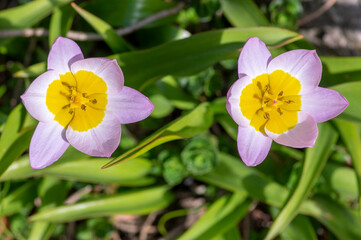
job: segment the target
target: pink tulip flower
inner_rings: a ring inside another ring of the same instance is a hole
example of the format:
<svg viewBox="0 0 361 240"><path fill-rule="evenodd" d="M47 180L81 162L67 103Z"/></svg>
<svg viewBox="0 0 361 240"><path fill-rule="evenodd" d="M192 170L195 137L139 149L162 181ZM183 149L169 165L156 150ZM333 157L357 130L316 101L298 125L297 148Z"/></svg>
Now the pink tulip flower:
<svg viewBox="0 0 361 240"><path fill-rule="evenodd" d="M272 140L280 144L296 148L312 147L318 135L317 123L323 122L335 117L344 111L348 104L347 100L336 91L318 86L321 78L322 66L320 59L314 50L295 50L284 53L273 59L270 53L262 41L255 37L249 39L245 44L241 52L238 62L238 70L239 78L230 88L227 95L227 109L232 118L238 125L237 145L240 156L247 166L255 166L261 163L266 157L270 149Z"/></svg>
<svg viewBox="0 0 361 240"><path fill-rule="evenodd" d="M27 110L39 123L32 138L29 151L30 163L33 168L38 169L47 167L59 159L71 143L74 148L89 155L109 158L119 145L121 136L121 124L132 123L145 119L150 115L154 107L148 98L134 89L124 86L124 79L122 71L116 61L104 58L84 58L80 48L75 42L67 38L59 37L53 44L48 57L48 70L33 81L21 98Z"/></svg>

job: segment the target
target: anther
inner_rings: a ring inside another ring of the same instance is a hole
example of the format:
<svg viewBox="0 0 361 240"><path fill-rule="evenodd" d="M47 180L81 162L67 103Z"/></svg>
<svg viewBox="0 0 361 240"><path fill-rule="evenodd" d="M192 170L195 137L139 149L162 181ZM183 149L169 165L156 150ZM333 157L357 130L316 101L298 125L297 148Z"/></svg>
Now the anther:
<svg viewBox="0 0 361 240"><path fill-rule="evenodd" d="M97 100L96 99L92 99L88 101L92 102L90 103L96 104L97 102Z"/></svg>
<svg viewBox="0 0 361 240"><path fill-rule="evenodd" d="M83 103L81 106L81 109L84 111L86 111L86 107Z"/></svg>
<svg viewBox="0 0 361 240"><path fill-rule="evenodd" d="M264 116L265 119L269 120L270 116L269 117L269 113L265 113Z"/></svg>
<svg viewBox="0 0 361 240"><path fill-rule="evenodd" d="M294 103L294 101L292 100L289 100L285 101L285 103L290 104L290 103Z"/></svg>
<svg viewBox="0 0 361 240"><path fill-rule="evenodd" d="M70 107L70 104L68 104L64 106L63 105L62 109L66 109L66 108Z"/></svg>
<svg viewBox="0 0 361 240"><path fill-rule="evenodd" d="M281 116L283 113L279 107L277 110L277 111Z"/></svg>
<svg viewBox="0 0 361 240"><path fill-rule="evenodd" d="M283 94L283 91L281 91L278 95L280 98Z"/></svg>

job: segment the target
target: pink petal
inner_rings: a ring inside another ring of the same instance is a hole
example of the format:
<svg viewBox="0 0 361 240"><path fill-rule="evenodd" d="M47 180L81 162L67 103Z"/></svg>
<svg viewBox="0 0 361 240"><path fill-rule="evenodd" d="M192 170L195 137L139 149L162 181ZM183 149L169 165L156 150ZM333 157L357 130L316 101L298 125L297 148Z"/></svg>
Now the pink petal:
<svg viewBox="0 0 361 240"><path fill-rule="evenodd" d="M317 87L315 90L302 96L301 99L302 106L301 109L309 114L317 123L326 121L331 119L335 117L344 111L349 104L345 97L338 92L334 90L325 88Z"/></svg>
<svg viewBox="0 0 361 240"><path fill-rule="evenodd" d="M255 166L263 162L267 155L270 149L272 143L272 139L271 139L260 132L255 130L256 129L250 126L248 127L238 127L238 134L237 141L238 151L244 163L248 166Z"/></svg>
<svg viewBox="0 0 361 240"><path fill-rule="evenodd" d="M278 56L271 61L268 66L268 72L269 74L276 70L282 70L288 73L299 80L301 84L300 94L304 94L313 91L318 85L320 81L321 77L322 69L322 64L315 50L304 50L301 49L289 51Z"/></svg>
<svg viewBox="0 0 361 240"><path fill-rule="evenodd" d="M21 97L24 105L28 112L36 119L43 122L48 122L54 119L54 115L51 113L46 105L46 94L49 84L60 78L55 71L49 70L38 77L32 82L26 91Z"/></svg>
<svg viewBox="0 0 361 240"><path fill-rule="evenodd" d="M245 76L238 80L232 85L227 94L227 102L226 107L228 112L236 123L240 126L246 127L249 126L250 122L242 113L240 107L240 97L242 92L245 87L251 83L252 83L252 79L248 76Z"/></svg>
<svg viewBox="0 0 361 240"><path fill-rule="evenodd" d="M33 136L30 144L29 155L31 167L35 169L41 169L46 167L50 165L59 159L66 150L70 144L64 138L65 133L65 129L55 121L50 121L52 122L44 123L40 122L37 127Z"/></svg>
<svg viewBox="0 0 361 240"><path fill-rule="evenodd" d="M107 93L114 94L119 93L124 85L124 77L122 72L116 60L112 60L105 58L89 58L82 60L78 61L71 65L71 70L74 74L79 71L83 70L91 72L103 79L106 83L108 88Z"/></svg>
<svg viewBox="0 0 361 240"><path fill-rule="evenodd" d="M48 70L52 69L57 71L60 74L65 74L66 72L70 72L70 66L75 62L79 60L84 59L82 52L79 46L72 40L67 38L59 37L58 37L53 44L50 50L48 57Z"/></svg>
<svg viewBox="0 0 361 240"><path fill-rule="evenodd" d="M72 129L70 125L66 131L66 137L70 144L75 148L82 152L92 156L106 157L110 157L111 155L116 149L119 146L121 134L121 127L119 122L117 118L110 112L105 112L105 116L102 122L96 127L84 132L79 132Z"/></svg>
<svg viewBox="0 0 361 240"><path fill-rule="evenodd" d="M271 54L264 43L256 37L252 37L254 38L249 38L243 47L238 61L238 71L239 77L246 75L250 76L252 79L264 73L267 73L267 67L272 58Z"/></svg>
<svg viewBox="0 0 361 240"><path fill-rule="evenodd" d="M265 130L266 134L275 141L280 144L296 148L312 147L317 139L318 134L318 130L317 125L314 119L310 115L302 111L298 111L298 121L297 125L293 128L281 134L276 134L268 131L266 123Z"/></svg>
<svg viewBox="0 0 361 240"><path fill-rule="evenodd" d="M108 95L108 101L107 110L111 111L118 119L122 125L123 124L132 123L140 121L148 117L153 111L154 107L150 100L145 96L136 90L128 87L124 86L121 92L117 94L112 95Z"/></svg>

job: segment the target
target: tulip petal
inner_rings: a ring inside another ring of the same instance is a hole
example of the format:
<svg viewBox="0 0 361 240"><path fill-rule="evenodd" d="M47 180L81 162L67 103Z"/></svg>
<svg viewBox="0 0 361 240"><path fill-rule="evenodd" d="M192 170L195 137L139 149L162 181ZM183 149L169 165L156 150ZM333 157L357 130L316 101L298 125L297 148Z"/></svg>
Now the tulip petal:
<svg viewBox="0 0 361 240"><path fill-rule="evenodd" d="M250 126L248 127L240 127L239 125L238 132L237 142L238 150L239 154L243 161L247 166L255 166L261 163L266 157L270 149L273 140L266 136L261 132Z"/></svg>
<svg viewBox="0 0 361 240"><path fill-rule="evenodd" d="M338 92L334 90L325 88L317 87L315 90L302 96L301 101L302 105L300 109L306 112L313 117L313 118L317 123L326 121L335 117L344 111L348 105L348 100Z"/></svg>
<svg viewBox="0 0 361 240"><path fill-rule="evenodd" d="M252 83L252 79L248 76L245 76L238 80L232 85L227 94L227 102L226 107L228 112L231 116L234 121L240 126L245 127L249 126L250 122L246 117L242 114L240 104L240 97L243 90L246 86Z"/></svg>
<svg viewBox="0 0 361 240"><path fill-rule="evenodd" d="M102 79L107 85L107 94L115 94L119 93L124 85L124 77L122 72L116 60L112 60L105 58L89 58L78 61L71 65L71 70L74 74L77 72L82 70L91 72Z"/></svg>
<svg viewBox="0 0 361 240"><path fill-rule="evenodd" d="M322 72L322 64L315 50L314 51L298 49L299 50L293 50L282 54L278 56L271 61L268 66L268 73L270 74L276 70L281 70L289 73L293 77L297 78L301 84L301 89L299 94L304 94L313 91L318 85L320 81Z"/></svg>
<svg viewBox="0 0 361 240"><path fill-rule="evenodd" d="M296 148L312 147L317 139L318 134L318 130L317 125L314 119L310 115L302 111L298 111L298 122L296 126L289 130L283 133L279 134L274 133L269 131L266 123L265 130L266 134L276 142L280 144Z"/></svg>
<svg viewBox="0 0 361 240"><path fill-rule="evenodd" d="M65 74L66 72L70 72L70 66L75 62L79 60L84 59L84 57L80 48L73 40L67 38L59 37L54 41L54 42L50 50L48 57L48 70L52 70L51 69L55 70L60 74Z"/></svg>
<svg viewBox="0 0 361 240"><path fill-rule="evenodd" d="M54 114L50 112L46 104L46 96L47 90L50 84L54 81L59 79L59 78L56 72L52 70L49 70L38 77L32 82L26 91L21 97L24 105L28 112L37 120L43 122L48 122L54 119Z"/></svg>
<svg viewBox="0 0 361 240"><path fill-rule="evenodd" d="M108 101L107 110L112 112L116 116L122 125L123 124L132 123L140 121L148 117L153 111L154 107L150 100L145 96L136 90L128 87L124 86L121 92L117 94L112 95L108 95Z"/></svg>
<svg viewBox="0 0 361 240"><path fill-rule="evenodd" d="M92 156L106 157L110 157L111 155L116 149L119 146L121 134L121 127L119 122L117 118L110 112L106 111L103 119L101 123L97 126L93 128L86 131L79 132L72 129L70 124L66 132L66 137L69 142L72 146L80 151Z"/></svg>
<svg viewBox="0 0 361 240"><path fill-rule="evenodd" d="M65 129L55 121L53 121L46 123L40 122L37 127L35 131L30 144L29 153L30 163L32 168L37 169L41 169L46 167L50 165L59 159L66 150L68 148L69 144L64 137L65 133Z"/></svg>
<svg viewBox="0 0 361 240"><path fill-rule="evenodd" d="M264 43L256 37L252 37L254 38L249 38L243 47L238 61L238 73L240 78L245 75L249 75L252 79L264 73L267 73L267 67L272 58L271 54Z"/></svg>

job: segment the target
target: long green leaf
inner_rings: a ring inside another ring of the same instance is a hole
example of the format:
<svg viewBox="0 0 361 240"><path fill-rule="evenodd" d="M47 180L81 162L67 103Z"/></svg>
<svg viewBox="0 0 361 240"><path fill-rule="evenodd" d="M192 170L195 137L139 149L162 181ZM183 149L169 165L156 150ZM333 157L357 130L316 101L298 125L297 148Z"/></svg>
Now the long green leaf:
<svg viewBox="0 0 361 240"><path fill-rule="evenodd" d="M145 186L154 183L154 178L146 176L151 172L152 166L149 160L139 158L124 162L117 167L101 170L100 167L107 163L109 159L94 158L96 159L86 159L82 158L69 161L59 159L56 164L54 164L44 169L39 170L33 169L30 166L28 157L24 157L24 158L13 163L0 179L0 181L6 181L16 179L24 179L35 176L41 176L54 177L62 179L76 180L82 182L107 183L116 183L122 186Z"/></svg>
<svg viewBox="0 0 361 240"><path fill-rule="evenodd" d="M267 177L256 169L247 167L242 163L240 159L223 153L219 153L217 166L209 173L205 175L196 177L197 179L228 190L234 192L242 192L260 201L279 208L283 206L286 201L290 191L285 187ZM300 213L308 215L313 217L327 226L332 233L336 235L340 235L349 236L354 234L356 228L361 229L360 224L355 215L349 214L350 210L345 206L337 205L337 208L332 208L328 209L319 204L319 202L312 199L306 199L301 205L299 209ZM352 217L355 219L347 219L347 221L342 221L343 217L341 215L337 215L340 210L345 208L347 213L345 216L347 218ZM338 223L339 225L337 229L333 228L332 225ZM333 204L333 200L328 197L329 204ZM358 238L353 238L356 239L361 238L361 233L359 233ZM355 223L350 225L350 222Z"/></svg>
<svg viewBox="0 0 361 240"><path fill-rule="evenodd" d="M297 186L295 190L290 198L272 225L265 239L272 239L276 237L292 220L297 214L302 203L307 197L311 189L321 173L324 166L326 162L337 139L337 132L333 129L331 125L327 123L319 124L319 135L317 140L313 148L309 148L306 150L306 154L301 177Z"/></svg>
<svg viewBox="0 0 361 240"><path fill-rule="evenodd" d="M341 135L341 137L346 146L350 153L355 172L357 177L358 187L359 210L360 218L361 216L361 146L360 129L358 125L354 123L338 120L334 121Z"/></svg>
<svg viewBox="0 0 361 240"><path fill-rule="evenodd" d="M248 211L252 201L246 200L246 194L238 192L231 195L224 196L212 204L207 211L194 225L178 238L178 240L199 239L211 239L211 238L222 234L229 230L239 222L245 215Z"/></svg>
<svg viewBox="0 0 361 240"><path fill-rule="evenodd" d="M26 111L22 104L20 104L14 108L9 115L4 129L1 135L0 142L0 160L4 155L5 153L11 145L16 139L19 135L19 131L20 131L24 121L25 117Z"/></svg>
<svg viewBox="0 0 361 240"><path fill-rule="evenodd" d="M28 205L32 206L34 200L37 196L36 192L37 186L40 182L36 180L32 180L22 185L12 192L0 200L0 215L5 216L7 216L15 214L19 212L19 210L27 208Z"/></svg>
<svg viewBox="0 0 361 240"><path fill-rule="evenodd" d="M47 16L57 7L71 2L71 0L39 0L35 1L31 1L26 4L4 10L0 11L0 29L16 29L29 27L37 23L41 20Z"/></svg>
<svg viewBox="0 0 361 240"><path fill-rule="evenodd" d="M18 158L25 151L29 148L30 142L35 129L31 128L26 130L19 136L17 138L13 143L7 150L3 156L0 160L0 178L3 173L4 173L14 160Z"/></svg>
<svg viewBox="0 0 361 240"><path fill-rule="evenodd" d="M131 159L137 157L155 147L167 142L176 140L184 138L188 138L193 136L208 129L211 125L213 121L213 114L209 107L209 103L202 103L196 108L192 111L186 115L175 120L163 128L156 132L139 144L134 148L128 151L122 155L110 161L110 162L103 166L103 168L107 168L116 164L122 161Z"/></svg>
<svg viewBox="0 0 361 240"><path fill-rule="evenodd" d="M334 191L340 196L340 200L345 201L343 202L354 201L358 196L358 183L355 171L351 168L332 163L327 163L322 174L326 182L331 188Z"/></svg>
<svg viewBox="0 0 361 240"><path fill-rule="evenodd" d="M233 26L238 27L264 26L270 25L267 19L260 10L254 2L250 0L221 0L222 8L226 17L230 21Z"/></svg>
<svg viewBox="0 0 361 240"><path fill-rule="evenodd" d="M107 23L100 18L81 8L73 2L72 3L71 5L75 10L79 14L97 31L112 50L116 53L125 52L123 51L128 51L130 48L123 38L117 34L113 28Z"/></svg>
<svg viewBox="0 0 361 240"><path fill-rule="evenodd" d="M303 37L298 34L289 30L267 27L255 27L253 28L233 28L206 32L194 35L188 38L167 43L150 49L111 56L112 58L116 58L123 70L126 77L126 85L137 89L141 89L146 85L153 81L161 78L167 75L191 75L201 71L233 53L237 53L249 37L257 36L269 46L276 46L288 43Z"/></svg>
<svg viewBox="0 0 361 240"><path fill-rule="evenodd" d="M349 106L337 117L345 120L352 121L361 122L361 108L360 99L361 85L361 81L356 81L358 82L353 82L332 86L332 90L333 89L341 93L348 100L349 104Z"/></svg>
<svg viewBox="0 0 361 240"><path fill-rule="evenodd" d="M49 46L51 46L56 39L57 37L61 36L66 37L67 32L70 30L74 17L75 13L73 9L72 9L70 5L66 5L66 6L56 8L53 13L51 17L49 28Z"/></svg>
<svg viewBox="0 0 361 240"><path fill-rule="evenodd" d="M297 215L293 220L280 234L281 239L288 240L305 240L303 239L312 240L317 240L317 236L309 218L305 216L301 215ZM270 208L272 216L276 216L279 212L279 208L272 207Z"/></svg>
<svg viewBox="0 0 361 240"><path fill-rule="evenodd" d="M361 68L360 70L361 62L361 57L341 57L321 57L323 65L323 69L322 78L321 84L325 86L331 86L348 82L359 81L361 80Z"/></svg>
<svg viewBox="0 0 361 240"><path fill-rule="evenodd" d="M135 214L139 215L146 214L167 207L171 202L173 198L172 194L168 191L168 187L163 186L144 189L131 192L119 194L107 197L98 198L97 200L88 201L71 205L58 207L40 212L31 216L30 221L66 222L98 216L111 216L115 214Z"/></svg>
<svg viewBox="0 0 361 240"><path fill-rule="evenodd" d="M351 212L350 208L332 199L327 196L317 196L313 199L321 210L322 208L322 213L314 216L324 225L339 239L346 240L350 240L361 239L361 224L359 218L352 212Z"/></svg>
<svg viewBox="0 0 361 240"><path fill-rule="evenodd" d="M67 196L69 190L72 183L63 181L53 178L43 178L41 183L39 185L38 192L42 202L41 207L37 210L40 212L54 207L63 204ZM55 228L55 224L42 221L44 222L36 222L32 224L28 240L39 240L48 239Z"/></svg>

